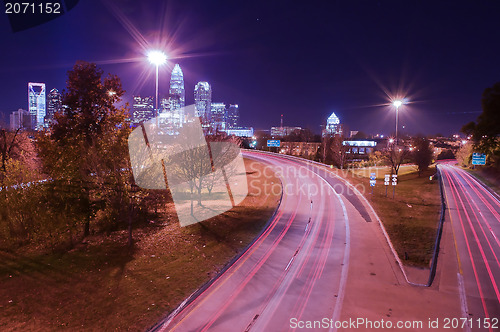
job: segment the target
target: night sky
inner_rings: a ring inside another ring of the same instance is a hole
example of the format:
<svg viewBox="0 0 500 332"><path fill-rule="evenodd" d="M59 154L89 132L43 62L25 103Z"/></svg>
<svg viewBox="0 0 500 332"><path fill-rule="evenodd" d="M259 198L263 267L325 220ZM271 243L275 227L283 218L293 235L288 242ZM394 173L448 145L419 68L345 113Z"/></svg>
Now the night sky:
<svg viewBox="0 0 500 332"><path fill-rule="evenodd" d="M187 104L193 103L193 88L198 81L207 81L212 85L214 102L236 103L240 104L241 124L263 130L280 124L280 114L284 114L284 125L306 127L318 132L333 110L350 129L373 133L391 134L394 127L394 109L388 105L392 96L406 97L409 103L400 110L400 125L405 125L403 132L448 135L458 132L462 125L477 118L481 111L480 101L483 90L500 80L500 1L268 1L187 1L119 0L112 1L82 0L75 8L57 19L29 30L13 33L6 14L0 14L0 92L0 109L3 113L3 121L8 120L7 113L18 108L27 108L27 82L45 82L48 89L65 87L66 73L77 60L94 61L107 73L117 74L122 80L128 102L132 95L154 95L154 67L145 60L146 48L162 47L169 56L169 63L160 69L160 94L167 93L171 68L178 62L184 72Z"/></svg>

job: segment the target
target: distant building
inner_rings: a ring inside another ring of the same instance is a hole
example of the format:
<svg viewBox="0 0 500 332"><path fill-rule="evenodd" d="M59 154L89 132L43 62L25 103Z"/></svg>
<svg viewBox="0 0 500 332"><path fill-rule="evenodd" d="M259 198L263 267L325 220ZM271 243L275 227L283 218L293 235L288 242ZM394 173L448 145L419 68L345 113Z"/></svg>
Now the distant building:
<svg viewBox="0 0 500 332"><path fill-rule="evenodd" d="M253 137L254 135L254 131L253 127L238 127L240 128L236 128L226 129L225 131L227 135L232 135L240 137Z"/></svg>
<svg viewBox="0 0 500 332"><path fill-rule="evenodd" d="M346 153L363 156L367 156L373 152L374 152L377 146L377 141L371 140L347 140L342 142L343 145L348 147L348 151L347 149Z"/></svg>
<svg viewBox="0 0 500 332"><path fill-rule="evenodd" d="M340 120L334 112L332 112L332 113L328 119L327 118L327 123L325 128L322 132L322 136L344 136L345 132L346 131L344 127L340 122Z"/></svg>
<svg viewBox="0 0 500 332"><path fill-rule="evenodd" d="M210 121L211 114L211 110L212 92L211 87L208 82L198 82L195 86L194 92L195 110L195 116L202 118L202 123L207 125Z"/></svg>
<svg viewBox="0 0 500 332"><path fill-rule="evenodd" d="M40 130L44 127L45 123L46 109L46 98L45 83L38 83L28 82L28 108L31 118L31 128L36 130Z"/></svg>
<svg viewBox="0 0 500 332"><path fill-rule="evenodd" d="M305 158L314 158L317 154L322 144L318 142L281 142L280 153L291 155L298 156Z"/></svg>
<svg viewBox="0 0 500 332"><path fill-rule="evenodd" d="M154 102L153 97L149 97L133 96L132 115L132 123L137 124L144 122L150 119L154 116Z"/></svg>
<svg viewBox="0 0 500 332"><path fill-rule="evenodd" d="M302 130L302 128L300 127L271 127L271 132L270 132L272 137L283 137L289 135L295 131L298 130Z"/></svg>
<svg viewBox="0 0 500 332"><path fill-rule="evenodd" d="M15 111L10 114L10 129L11 131L15 131L20 128L27 129L31 129L32 120L29 112L25 110L21 109L20 109L16 111Z"/></svg>
<svg viewBox="0 0 500 332"><path fill-rule="evenodd" d="M227 124L227 128L231 129L232 128L238 128L239 122L239 108L237 104L232 105L231 103L227 108L226 113Z"/></svg>
<svg viewBox="0 0 500 332"><path fill-rule="evenodd" d="M47 109L45 118L44 120L47 127L53 119L55 113L60 112L63 110L62 100L62 96L60 92L56 89L55 88L51 90L47 96Z"/></svg>

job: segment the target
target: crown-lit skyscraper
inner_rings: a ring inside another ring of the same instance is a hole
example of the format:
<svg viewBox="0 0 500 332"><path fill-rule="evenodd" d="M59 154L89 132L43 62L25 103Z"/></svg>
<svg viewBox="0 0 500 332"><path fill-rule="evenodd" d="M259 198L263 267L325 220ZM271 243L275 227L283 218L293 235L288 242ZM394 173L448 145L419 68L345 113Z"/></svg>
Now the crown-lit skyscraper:
<svg viewBox="0 0 500 332"><path fill-rule="evenodd" d="M336 136L334 135L343 136L344 134L344 127L340 122L340 120L334 112L332 112L332 113L328 119L327 118L327 123L324 131L323 132L323 136L331 135Z"/></svg>
<svg viewBox="0 0 500 332"><path fill-rule="evenodd" d="M184 84L183 73L179 65L180 64L175 64L171 74L170 87L170 97L174 97L178 99L179 105L182 109L185 105L185 91Z"/></svg>
<svg viewBox="0 0 500 332"><path fill-rule="evenodd" d="M171 113L172 121L173 121L172 125L176 127L181 127L184 122L185 92L183 74L179 64L175 64L171 74L170 86L169 95L169 109Z"/></svg>
<svg viewBox="0 0 500 332"><path fill-rule="evenodd" d="M208 82L198 82L195 86L194 92L195 108L195 116L202 118L202 123L209 123L211 116L211 109L212 91L210 86Z"/></svg>

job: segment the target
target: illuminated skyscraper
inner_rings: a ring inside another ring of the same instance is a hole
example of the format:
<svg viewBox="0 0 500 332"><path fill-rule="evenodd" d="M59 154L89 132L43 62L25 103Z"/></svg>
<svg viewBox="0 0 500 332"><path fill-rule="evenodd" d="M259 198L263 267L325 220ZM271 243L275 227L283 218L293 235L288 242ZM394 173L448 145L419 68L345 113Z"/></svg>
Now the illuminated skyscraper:
<svg viewBox="0 0 500 332"><path fill-rule="evenodd" d="M56 89L52 89L47 96L47 110L45 118L45 122L47 126L50 122L51 122L53 118L55 113L60 112L62 109L62 97L58 90Z"/></svg>
<svg viewBox="0 0 500 332"><path fill-rule="evenodd" d="M178 127L182 127L182 125L185 121L184 117L185 97L185 92L183 74L179 64L175 64L171 74L170 86L169 95L169 100L170 112L172 112L172 120L175 122L171 125Z"/></svg>
<svg viewBox="0 0 500 332"><path fill-rule="evenodd" d="M226 105L223 103L211 103L211 119L210 123L211 131L212 133L216 133L221 131L225 131L227 129L226 124L226 109L225 111Z"/></svg>
<svg viewBox="0 0 500 332"><path fill-rule="evenodd" d="M32 128L36 130L41 130L44 126L44 122L46 114L46 100L45 83L36 83L28 82L28 107L31 118L32 124Z"/></svg>
<svg viewBox="0 0 500 332"><path fill-rule="evenodd" d="M211 115L211 107L212 91L210 86L208 82L198 82L195 86L194 92L195 108L195 116L202 117L202 123L209 123Z"/></svg>
<svg viewBox="0 0 500 332"><path fill-rule="evenodd" d="M344 132L344 128L339 119L333 111L332 113L328 119L327 118L327 123L324 131L323 132L323 136L330 135L338 135L343 136Z"/></svg>
<svg viewBox="0 0 500 332"><path fill-rule="evenodd" d="M233 129L238 128L239 118L239 109L237 104L233 104L235 105L229 105L226 111L227 113L226 119L227 123L227 128L229 129Z"/></svg>

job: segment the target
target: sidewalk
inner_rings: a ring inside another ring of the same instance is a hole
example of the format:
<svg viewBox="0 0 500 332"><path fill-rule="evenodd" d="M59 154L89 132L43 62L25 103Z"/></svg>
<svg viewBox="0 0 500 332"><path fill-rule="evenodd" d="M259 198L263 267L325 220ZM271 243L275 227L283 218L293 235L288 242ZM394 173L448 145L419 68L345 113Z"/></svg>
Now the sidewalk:
<svg viewBox="0 0 500 332"><path fill-rule="evenodd" d="M432 329L429 325L429 319L434 322L438 317L440 330L443 328L444 318L460 318L461 316L457 277L456 276L458 269L449 222L445 221L436 277L431 287L412 286L407 283L395 259L377 222L366 222L351 204L345 199L350 221L351 239L350 268L348 274L348 281L340 321L346 321L363 318L373 322L382 320L391 322L395 328L398 321L405 322L414 327L403 330L412 331L427 331ZM355 328L338 329L344 331L350 331L371 330L365 326L359 326Z"/></svg>

